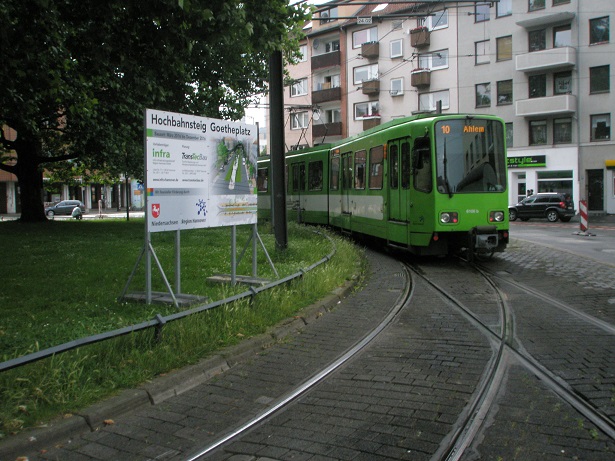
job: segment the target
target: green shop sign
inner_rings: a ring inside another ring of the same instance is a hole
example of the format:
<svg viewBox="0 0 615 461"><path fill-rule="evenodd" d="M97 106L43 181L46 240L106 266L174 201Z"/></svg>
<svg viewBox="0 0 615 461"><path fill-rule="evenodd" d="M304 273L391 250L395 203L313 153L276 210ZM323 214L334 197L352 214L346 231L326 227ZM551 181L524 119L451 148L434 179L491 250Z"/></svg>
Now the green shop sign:
<svg viewBox="0 0 615 461"><path fill-rule="evenodd" d="M546 155L537 155L535 156L530 156L508 157L507 160L508 168L516 168L539 167L546 167Z"/></svg>

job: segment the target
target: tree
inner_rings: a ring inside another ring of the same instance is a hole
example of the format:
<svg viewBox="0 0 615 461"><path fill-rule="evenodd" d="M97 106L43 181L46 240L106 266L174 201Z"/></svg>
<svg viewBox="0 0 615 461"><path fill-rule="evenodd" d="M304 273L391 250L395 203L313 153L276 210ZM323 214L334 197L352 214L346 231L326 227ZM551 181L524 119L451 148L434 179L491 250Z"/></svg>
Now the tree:
<svg viewBox="0 0 615 461"><path fill-rule="evenodd" d="M0 124L16 131L16 139L0 135L0 169L16 174L19 182L23 221L45 221L42 199L43 169L63 161L69 171L104 171L113 177L125 173L141 179L143 172L143 115L146 108L188 113L215 118L239 119L256 94L266 91L268 57L272 50L282 50L296 56L301 27L308 16L307 10L289 6L286 0L247 2L235 0L153 0L146 2L131 0L28 0L2 0L0 37L3 45L0 49Z"/></svg>

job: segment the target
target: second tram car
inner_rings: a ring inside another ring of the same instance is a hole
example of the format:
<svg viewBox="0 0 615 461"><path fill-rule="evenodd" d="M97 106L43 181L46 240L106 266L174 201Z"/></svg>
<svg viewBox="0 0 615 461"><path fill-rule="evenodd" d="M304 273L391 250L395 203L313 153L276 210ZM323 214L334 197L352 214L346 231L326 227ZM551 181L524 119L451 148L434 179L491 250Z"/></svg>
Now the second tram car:
<svg viewBox="0 0 615 461"><path fill-rule="evenodd" d="M422 114L410 117L396 119L344 140L303 150L288 152L285 158L288 217L302 222L332 226L346 231L375 237L419 255L445 255L466 249L472 254L487 255L504 250L508 242L508 228L507 159L505 141L505 124L496 116L460 114L448 115ZM259 216L267 218L271 211L270 165L268 157L258 161Z"/></svg>

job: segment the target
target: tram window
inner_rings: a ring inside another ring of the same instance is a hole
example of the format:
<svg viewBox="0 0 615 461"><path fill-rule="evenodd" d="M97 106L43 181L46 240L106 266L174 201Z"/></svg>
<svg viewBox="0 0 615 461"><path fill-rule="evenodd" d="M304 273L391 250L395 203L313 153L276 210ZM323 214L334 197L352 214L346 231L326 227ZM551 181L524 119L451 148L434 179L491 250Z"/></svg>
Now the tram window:
<svg viewBox="0 0 615 461"><path fill-rule="evenodd" d="M389 173L390 179L390 189L397 189L399 181L398 176L399 178L399 165L398 146L395 144L390 147L389 154L389 163L390 169Z"/></svg>
<svg viewBox="0 0 615 461"><path fill-rule="evenodd" d="M317 161L315 162L310 162L308 165L308 190L313 191L323 190L323 161Z"/></svg>
<svg viewBox="0 0 615 461"><path fill-rule="evenodd" d="M258 192L267 192L268 190L268 169L266 168L260 168L257 172L257 188Z"/></svg>
<svg viewBox="0 0 615 461"><path fill-rule="evenodd" d="M301 163L302 164L296 164L292 165L292 191L305 191L305 164Z"/></svg>
<svg viewBox="0 0 615 461"><path fill-rule="evenodd" d="M339 190L339 177L340 161L340 157L335 157L331 159L330 178L330 190Z"/></svg>
<svg viewBox="0 0 615 461"><path fill-rule="evenodd" d="M414 155L414 172L413 176L415 189L426 192L431 192L433 186L432 175L432 171L431 152L428 146L418 147L415 144Z"/></svg>
<svg viewBox="0 0 615 461"><path fill-rule="evenodd" d="M383 181L383 157L384 149L382 145L381 146L377 146L370 149L369 172L370 170L369 185L369 189L382 189Z"/></svg>
<svg viewBox="0 0 615 461"><path fill-rule="evenodd" d="M355 172L355 189L365 189L365 178L366 156L366 152L364 149L363 151L359 151L355 153L355 166L354 164Z"/></svg>
<svg viewBox="0 0 615 461"><path fill-rule="evenodd" d="M410 186L411 166L410 151L410 145L407 141L401 144L401 167L402 173L401 184L403 189L408 189Z"/></svg>

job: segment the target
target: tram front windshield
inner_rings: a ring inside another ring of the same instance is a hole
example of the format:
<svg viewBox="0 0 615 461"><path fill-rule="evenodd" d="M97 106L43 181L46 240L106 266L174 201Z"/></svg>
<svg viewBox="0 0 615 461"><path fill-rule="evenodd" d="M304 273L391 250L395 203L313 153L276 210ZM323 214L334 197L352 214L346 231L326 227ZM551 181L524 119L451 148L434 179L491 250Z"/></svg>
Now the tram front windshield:
<svg viewBox="0 0 615 461"><path fill-rule="evenodd" d="M503 192L506 188L506 159L505 140L503 124L496 120L468 117L464 119L455 119L438 121L435 125L435 132L437 175L437 190L444 194L490 192Z"/></svg>

